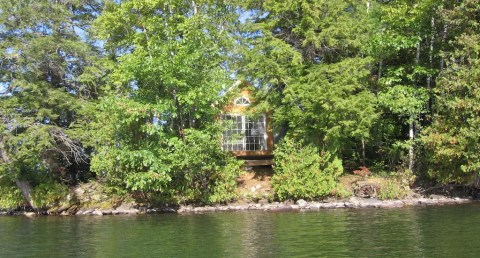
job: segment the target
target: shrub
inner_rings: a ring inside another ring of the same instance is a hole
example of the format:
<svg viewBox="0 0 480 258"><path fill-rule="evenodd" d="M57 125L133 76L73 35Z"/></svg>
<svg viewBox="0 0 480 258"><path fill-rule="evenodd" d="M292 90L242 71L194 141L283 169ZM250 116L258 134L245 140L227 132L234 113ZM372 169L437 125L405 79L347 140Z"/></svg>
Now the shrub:
<svg viewBox="0 0 480 258"><path fill-rule="evenodd" d="M20 190L17 186L12 183L2 182L0 180L0 210L3 209L13 209L18 207L24 200L23 196Z"/></svg>
<svg viewBox="0 0 480 258"><path fill-rule="evenodd" d="M332 191L332 195L334 195L336 197L343 198L347 198L352 196L353 194L353 192L345 188L345 186L341 184L337 184L337 187Z"/></svg>
<svg viewBox="0 0 480 258"><path fill-rule="evenodd" d="M380 190L378 194L379 199L385 200L386 199L400 199L405 198L408 194L410 189L409 188L408 184L406 184L400 180L396 178L389 178L382 182L380 186Z"/></svg>
<svg viewBox="0 0 480 258"><path fill-rule="evenodd" d="M332 158L331 154L327 152L319 155L319 150L312 145L306 145L301 142L297 142L287 137L278 145L275 151L275 163L274 170L275 174L272 178L272 187L275 193L276 198L280 200L293 199L313 199L332 194L337 185L337 177L342 174L343 170L340 159Z"/></svg>
<svg viewBox="0 0 480 258"><path fill-rule="evenodd" d="M42 183L33 188L32 194L32 198L36 206L42 208L48 208L58 204L60 200L66 197L68 193L68 187L62 184L51 181L49 182Z"/></svg>
<svg viewBox="0 0 480 258"><path fill-rule="evenodd" d="M151 201L170 204L199 203L207 204L227 202L236 198L236 179L240 171L241 163L228 153L222 150L218 142L218 134L214 132L186 129L184 133L184 139L178 137L162 138L159 143L153 144L140 145L138 149L132 150L126 147L111 148L96 155L92 162L92 170L105 177L111 186L121 193L122 189L132 192L140 193Z"/></svg>
<svg viewBox="0 0 480 258"><path fill-rule="evenodd" d="M236 198L236 180L240 171L241 162L231 155L221 149L215 137L197 130L186 130L185 141L179 141L174 144L174 151L167 157L170 169L171 180L168 186L168 191L172 200L178 203L186 203L190 202L199 203L222 203L230 201Z"/></svg>

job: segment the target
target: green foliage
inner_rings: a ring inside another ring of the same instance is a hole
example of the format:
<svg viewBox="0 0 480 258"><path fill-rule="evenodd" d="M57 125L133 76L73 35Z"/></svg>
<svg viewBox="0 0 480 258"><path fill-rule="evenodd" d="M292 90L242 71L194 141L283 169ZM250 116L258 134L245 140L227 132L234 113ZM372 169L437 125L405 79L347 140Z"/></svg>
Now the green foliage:
<svg viewBox="0 0 480 258"><path fill-rule="evenodd" d="M60 178L71 183L76 181L78 168L86 164L88 155L79 140L78 131L72 131L76 123L89 117L80 111L90 104L87 100L94 99L99 95L100 81L89 74L101 75L101 69L93 63L98 60L98 52L88 41L88 34L79 35L78 30L86 30L95 15L94 9L102 5L97 1L52 1L48 0L30 1L23 0L15 1L2 1L0 3L0 76L0 139L1 165L0 176L13 181L18 179L27 180L32 185Z"/></svg>
<svg viewBox="0 0 480 258"><path fill-rule="evenodd" d="M13 209L19 207L24 201L23 196L19 188L10 181L7 181L0 179L0 210L3 209Z"/></svg>
<svg viewBox="0 0 480 258"><path fill-rule="evenodd" d="M169 195L178 203L196 202L197 203L222 203L233 200L236 196L236 188L237 184L236 179L239 175L241 162L237 160L229 154L221 150L215 136L196 130L187 130L185 143L179 141L173 147L174 149L168 157L165 157L170 167L172 181L169 186Z"/></svg>
<svg viewBox="0 0 480 258"><path fill-rule="evenodd" d="M214 128L219 108L211 104L222 100L220 93L229 83L228 72L222 67L230 58L226 51L231 49L232 37L230 30L236 16L228 4L218 1L185 1L146 1L131 0L118 3L108 2L104 12L95 22L97 35L104 41L106 49L112 53L117 62L109 79L111 91L97 106L96 119L92 126L96 131L94 135L96 152L92 160L92 170L118 188L142 192L160 201L178 203L195 202L208 203L229 201L234 197L235 181L238 171L239 163L220 149L218 136L221 132Z"/></svg>
<svg viewBox="0 0 480 258"><path fill-rule="evenodd" d="M378 194L378 198L383 200L400 199L404 198L409 194L410 190L409 186L403 183L397 179L395 178L389 178L382 182L380 186L380 190Z"/></svg>
<svg viewBox="0 0 480 258"><path fill-rule="evenodd" d="M372 59L365 55L364 47L374 29L367 5L362 1L348 1L340 0L330 1L318 0L316 1L246 1L245 8L253 13L242 29L246 46L241 53L241 58L238 63L238 69L246 78L250 78L262 86L258 99L266 100L270 106L265 110L275 110L273 122L283 129L288 128L290 134L297 138L304 140L335 156L350 159L365 150L365 143L370 144L372 127L379 115L371 77Z"/></svg>
<svg viewBox="0 0 480 258"><path fill-rule="evenodd" d="M105 152L96 153L92 161L92 170L105 177L112 185L132 191L139 191L147 194L158 201L170 203L217 203L230 201L235 198L236 180L239 172L240 162L219 148L217 135L188 128L185 132L185 141L173 137L167 143L158 145L151 149L136 150L117 148L104 148Z"/></svg>
<svg viewBox="0 0 480 258"><path fill-rule="evenodd" d="M63 199L65 199L68 193L68 187L62 184L51 181L45 182L38 185L34 188L31 194L34 201L37 207L44 208L48 208L58 204Z"/></svg>
<svg viewBox="0 0 480 258"><path fill-rule="evenodd" d="M344 185L341 184L337 184L336 188L332 191L332 195L333 195L339 198L347 198L353 196L354 193L350 190L346 189Z"/></svg>
<svg viewBox="0 0 480 258"><path fill-rule="evenodd" d="M332 194L337 185L337 178L342 174L343 170L340 160L331 156L328 152L319 154L318 149L312 145L305 145L292 139L287 137L278 145L275 151L275 164L274 169L275 173L272 179L272 187L275 193L276 198L280 200L295 199L314 199Z"/></svg>
<svg viewBox="0 0 480 258"><path fill-rule="evenodd" d="M473 174L477 173L480 169L480 147L478 143L480 139L480 117L478 113L480 109L480 58L479 47L480 38L479 21L477 15L480 4L476 1L464 1L451 11L445 13L446 19L456 33L461 33L454 42L455 49L446 53L448 68L441 73L435 93L436 101L434 119L433 123L425 132L422 138L423 143L429 152L427 156L429 164L428 174L433 178L442 182L468 182Z"/></svg>
<svg viewBox="0 0 480 258"><path fill-rule="evenodd" d="M346 141L353 139L357 141L370 138L370 128L377 117L375 96L368 89L368 59L355 58L344 60L335 64L317 65L308 70L308 74L300 80L286 87L284 91L285 97L283 98L284 108L279 110L275 114L276 120L288 122L291 133L297 137L316 144L332 154L337 155L342 152Z"/></svg>
<svg viewBox="0 0 480 258"><path fill-rule="evenodd" d="M397 85L387 89L379 94L379 102L381 105L395 114L406 117L407 121L418 119L418 116L425 112L425 104L428 99L428 90L421 88L414 88L406 86L401 85Z"/></svg>
<svg viewBox="0 0 480 258"><path fill-rule="evenodd" d="M408 157L410 168L441 182L464 182L480 171L479 98L478 80L480 81L478 1L404 0L389 1L333 0L238 1L198 0L54 1L0 0L0 173L2 201L6 206L14 206L19 192L12 184L17 180L25 181L33 187L42 206L51 206L62 191L55 182L74 184L92 169L100 180L104 178L114 193L141 192L150 198L164 202L185 203L193 202L212 203L229 201L233 199L238 162L220 150L218 141L221 134L216 121L233 75L251 82L258 90L255 111L274 111L273 122L280 133L290 137L277 149L276 183L277 198L314 198L335 192L334 182L343 164L348 169L363 166L373 167L378 171L390 171L404 167ZM403 190L393 180L385 186L385 198L401 196ZM90 38L90 26L93 22L96 41ZM419 150L425 150L425 155L414 155ZM414 166L414 160L427 167Z"/></svg>
<svg viewBox="0 0 480 258"><path fill-rule="evenodd" d="M380 183L380 189L378 193L378 198L385 200L394 199L401 199L407 197L410 193L410 185L413 184L416 178L416 175L414 175L413 171L407 169L407 170L392 172L391 171L389 175L385 175L383 179Z"/></svg>

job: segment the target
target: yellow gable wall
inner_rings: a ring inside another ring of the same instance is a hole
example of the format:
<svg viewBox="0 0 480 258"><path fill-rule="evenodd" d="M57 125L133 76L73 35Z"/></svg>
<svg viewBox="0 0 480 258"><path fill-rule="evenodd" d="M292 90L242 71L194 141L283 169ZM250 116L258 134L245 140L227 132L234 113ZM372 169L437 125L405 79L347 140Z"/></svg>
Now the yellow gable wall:
<svg viewBox="0 0 480 258"><path fill-rule="evenodd" d="M230 90L227 94L228 100L226 105L224 106L223 111L224 114L246 114L249 110L250 106L235 105L234 102L237 99L243 97L247 98L252 105L255 102L254 95L255 88L250 84L246 82L241 82L239 85ZM237 156L271 156L273 153L273 136L270 124L271 123L270 112L266 113L267 146L268 150L260 151L233 151L233 154Z"/></svg>
<svg viewBox="0 0 480 258"><path fill-rule="evenodd" d="M237 99L243 97L247 98L250 102L250 103L254 103L253 92L251 88L254 88L246 83L242 83L239 87L238 89L233 89L233 92L230 92L231 96L229 96L227 104L223 109L224 113L229 113L242 114L246 112L249 107L250 106L235 105L234 102Z"/></svg>

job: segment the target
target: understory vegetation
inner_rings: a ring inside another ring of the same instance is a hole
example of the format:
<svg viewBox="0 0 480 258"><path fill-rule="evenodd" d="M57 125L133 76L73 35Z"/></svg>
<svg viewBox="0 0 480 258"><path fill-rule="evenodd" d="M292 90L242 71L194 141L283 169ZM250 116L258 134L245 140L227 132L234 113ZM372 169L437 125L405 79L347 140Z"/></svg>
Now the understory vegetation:
<svg viewBox="0 0 480 258"><path fill-rule="evenodd" d="M289 138L285 138L276 148L275 155L275 173L272 179L272 187L276 196L279 200L298 199L307 199L312 200L331 195L334 190L337 186L337 178L342 174L343 170L340 160L334 157L329 153L319 153L318 149L313 145L304 144Z"/></svg>
<svg viewBox="0 0 480 258"><path fill-rule="evenodd" d="M241 162L220 147L223 126L219 120L222 109L227 103L232 84L238 80L249 82L257 91L251 112L269 112L276 139L274 175L272 179L273 195L276 200L301 199L313 200L327 196L344 196L349 194L339 183L339 177L356 172L386 178L377 197L385 199L405 197L412 183L445 184L471 184L480 173L480 2L476 0L405 0L383 1L361 0L248 0L244 1L198 0L66 0L0 1L0 208L27 207L43 210L66 202L74 186L94 180L107 189L112 196L127 196L158 204L205 204L224 203L236 200L237 177L241 171Z"/></svg>

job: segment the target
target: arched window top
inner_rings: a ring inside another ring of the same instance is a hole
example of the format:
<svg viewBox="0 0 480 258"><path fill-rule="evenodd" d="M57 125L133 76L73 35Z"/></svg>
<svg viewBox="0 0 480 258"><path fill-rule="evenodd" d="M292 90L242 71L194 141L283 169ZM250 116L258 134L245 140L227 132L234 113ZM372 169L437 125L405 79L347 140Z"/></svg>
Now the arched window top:
<svg viewBox="0 0 480 258"><path fill-rule="evenodd" d="M235 99L234 104L237 105L245 106L250 105L250 102L248 98L244 97L240 97L240 98Z"/></svg>

